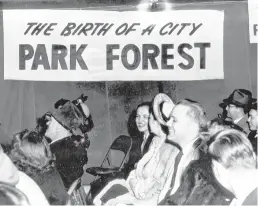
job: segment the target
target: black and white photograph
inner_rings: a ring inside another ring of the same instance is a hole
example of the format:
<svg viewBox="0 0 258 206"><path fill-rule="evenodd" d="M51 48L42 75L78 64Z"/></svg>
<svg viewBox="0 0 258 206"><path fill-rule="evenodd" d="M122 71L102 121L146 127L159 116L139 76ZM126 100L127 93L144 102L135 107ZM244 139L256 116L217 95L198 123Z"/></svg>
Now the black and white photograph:
<svg viewBox="0 0 258 206"><path fill-rule="evenodd" d="M2 0L0 4L1 9L0 34L0 73L0 205L46 205L147 206L170 205L225 205L234 206L257 205L258 185L257 134L258 124L257 101L258 39L258 0Z"/></svg>

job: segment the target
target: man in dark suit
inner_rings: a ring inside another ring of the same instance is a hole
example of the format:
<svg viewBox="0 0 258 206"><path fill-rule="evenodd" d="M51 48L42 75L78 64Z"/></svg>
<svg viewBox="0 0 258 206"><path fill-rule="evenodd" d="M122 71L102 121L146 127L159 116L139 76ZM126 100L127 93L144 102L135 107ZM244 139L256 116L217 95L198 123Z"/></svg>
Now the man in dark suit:
<svg viewBox="0 0 258 206"><path fill-rule="evenodd" d="M258 123L258 116L257 107L257 103L253 103L251 108L249 112L249 116L248 121L251 132L249 133L248 138L252 144L253 148L255 153L257 154L257 141L258 137L257 133Z"/></svg>
<svg viewBox="0 0 258 206"><path fill-rule="evenodd" d="M233 92L228 98L223 100L223 103L219 105L224 108L227 112L227 115L235 125L239 126L242 130L244 132L248 135L250 131L247 121L248 119L248 113L252 104L256 99L252 98L252 94L250 91L243 89L237 89L233 91Z"/></svg>
<svg viewBox="0 0 258 206"><path fill-rule="evenodd" d="M38 130L48 138L50 145L51 151L55 154L56 158L56 167L62 178L65 186L68 189L75 180L82 176L84 171L83 166L88 162L87 153L87 149L89 145L89 140L87 134L93 127L93 123L90 111L87 105L82 102L84 101L80 98L75 101L71 101L62 99L57 102L53 111L49 112L42 117L38 121Z"/></svg>

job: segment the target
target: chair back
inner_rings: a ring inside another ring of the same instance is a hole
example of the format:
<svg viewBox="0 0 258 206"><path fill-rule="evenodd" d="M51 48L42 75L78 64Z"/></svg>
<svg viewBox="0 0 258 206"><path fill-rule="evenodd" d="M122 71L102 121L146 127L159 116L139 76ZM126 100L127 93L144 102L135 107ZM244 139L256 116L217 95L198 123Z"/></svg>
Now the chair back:
<svg viewBox="0 0 258 206"><path fill-rule="evenodd" d="M114 154L117 150L118 151L122 152L124 156L118 160L121 160L118 170L122 169L125 163L129 156L132 146L132 144L133 142L131 137L125 135L121 135L115 139L111 145L101 165L101 167L104 167L104 165L108 164L108 167L112 167L113 166L111 162L112 158L112 151ZM114 155L113 156L114 158Z"/></svg>

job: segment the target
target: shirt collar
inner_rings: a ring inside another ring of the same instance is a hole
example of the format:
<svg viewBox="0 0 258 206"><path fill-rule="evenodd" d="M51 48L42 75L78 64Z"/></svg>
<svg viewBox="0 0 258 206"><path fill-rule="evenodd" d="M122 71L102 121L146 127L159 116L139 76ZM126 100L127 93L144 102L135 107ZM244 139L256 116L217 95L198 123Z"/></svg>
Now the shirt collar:
<svg viewBox="0 0 258 206"><path fill-rule="evenodd" d="M50 145L54 143L64 139L68 137L69 137L68 135L67 137L63 137L58 139L53 140L48 144Z"/></svg>
<svg viewBox="0 0 258 206"><path fill-rule="evenodd" d="M235 125L236 124L240 121L240 120L244 118L246 116L242 116L244 117L241 117L233 121Z"/></svg>
<svg viewBox="0 0 258 206"><path fill-rule="evenodd" d="M183 150L181 150L183 154L188 154L190 150L191 151L193 148L193 146L196 141L198 138L197 136L196 138L195 138L192 140L181 149Z"/></svg>
<svg viewBox="0 0 258 206"><path fill-rule="evenodd" d="M143 138L143 140L146 141L148 139L149 135L150 134L145 135L144 133Z"/></svg>

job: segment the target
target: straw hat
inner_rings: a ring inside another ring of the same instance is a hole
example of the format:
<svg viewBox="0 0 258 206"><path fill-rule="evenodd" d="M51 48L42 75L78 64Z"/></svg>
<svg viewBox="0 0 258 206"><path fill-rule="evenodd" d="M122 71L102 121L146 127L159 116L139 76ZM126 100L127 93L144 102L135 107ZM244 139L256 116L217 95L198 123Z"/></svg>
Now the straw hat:
<svg viewBox="0 0 258 206"><path fill-rule="evenodd" d="M163 93L160 93L154 97L153 104L153 109L154 115L158 122L163 125L167 125L168 120L169 121L172 110L173 109L175 105L173 101L170 98L170 97Z"/></svg>

